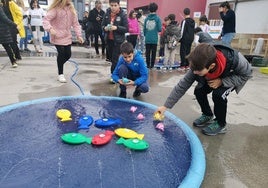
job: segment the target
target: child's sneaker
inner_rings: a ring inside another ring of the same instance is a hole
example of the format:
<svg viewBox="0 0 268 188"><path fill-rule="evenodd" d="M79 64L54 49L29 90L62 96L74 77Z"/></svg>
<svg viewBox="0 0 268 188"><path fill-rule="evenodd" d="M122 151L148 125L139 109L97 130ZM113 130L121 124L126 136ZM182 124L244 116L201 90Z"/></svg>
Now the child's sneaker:
<svg viewBox="0 0 268 188"><path fill-rule="evenodd" d="M223 134L227 132L227 130L225 126L222 127L222 125L221 127L217 121L215 121L206 127L202 129L202 133L206 135L213 136L217 135L218 134Z"/></svg>
<svg viewBox="0 0 268 188"><path fill-rule="evenodd" d="M137 97L141 95L141 91L139 89L135 89L134 94L133 92L133 97Z"/></svg>
<svg viewBox="0 0 268 188"><path fill-rule="evenodd" d="M195 120L194 119L193 125L197 127L203 127L206 123L210 122L213 118L213 116L209 116L202 114L200 117Z"/></svg>
<svg viewBox="0 0 268 188"><path fill-rule="evenodd" d="M13 62L12 64L12 68L17 68L18 66L17 62Z"/></svg>
<svg viewBox="0 0 268 188"><path fill-rule="evenodd" d="M58 81L62 83L66 83L67 82L63 74L60 74L58 77Z"/></svg>

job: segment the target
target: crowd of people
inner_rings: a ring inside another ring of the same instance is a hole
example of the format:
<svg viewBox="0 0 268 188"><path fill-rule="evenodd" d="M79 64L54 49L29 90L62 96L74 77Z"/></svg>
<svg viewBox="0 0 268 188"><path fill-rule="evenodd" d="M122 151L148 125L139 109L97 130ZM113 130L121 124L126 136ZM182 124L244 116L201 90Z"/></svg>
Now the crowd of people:
<svg viewBox="0 0 268 188"><path fill-rule="evenodd" d="M109 0L109 7L106 12L102 10L102 4L100 0L95 0L95 7L89 12L85 11L81 28L75 8L71 0L54 0L48 9L46 15L36 0L31 0L29 10L25 8L23 0L17 0L16 4L13 0L1 0L0 7L0 41L7 53L13 68L17 67L17 61L22 59L20 52L28 50L27 32L32 31L34 47L37 53L42 52L42 31L50 33L50 43L55 45L58 53L57 57L58 81L62 83L67 82L64 73L64 65L71 56L72 35L71 28L73 28L79 42L88 46L94 41L94 45L96 56L100 56L99 47L99 38L101 42L101 52L111 64L111 82L119 84L120 92L119 97L127 98L127 88L131 86L136 87L132 97L137 97L149 91L148 74L150 69L155 67L157 48L160 40L159 56L164 57L163 69L173 69L176 49L180 47L180 70L185 70L185 75L174 88L171 92L163 106L159 107L156 112L163 115L166 109L172 108L191 86L194 81L198 82L194 92L203 114L192 123L197 127L203 127L202 132L207 135L214 135L226 132L227 95L234 90L238 93L252 74L251 66L242 54L231 48L231 42L235 35L235 14L227 1L219 5L219 13L224 25L217 43L209 34L208 18L204 15L200 17L199 27L196 27L196 22L190 17L191 12L188 7L183 10L184 18L179 24L174 13L167 15L163 23L157 13L158 5L153 2L148 5L149 14L145 17L142 10L130 10L128 14L120 7L120 0ZM211 110L207 97L210 92L214 103L214 111ZM85 30L86 35L83 39L81 29ZM20 37L19 48L17 42L18 33ZM194 41L195 47L191 48ZM204 125L210 122L208 126Z"/></svg>

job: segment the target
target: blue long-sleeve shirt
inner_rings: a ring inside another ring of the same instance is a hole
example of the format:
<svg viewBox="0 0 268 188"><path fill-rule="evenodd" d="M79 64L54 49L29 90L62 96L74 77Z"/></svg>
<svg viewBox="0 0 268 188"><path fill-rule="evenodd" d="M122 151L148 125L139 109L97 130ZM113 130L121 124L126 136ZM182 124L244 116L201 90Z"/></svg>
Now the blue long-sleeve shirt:
<svg viewBox="0 0 268 188"><path fill-rule="evenodd" d="M130 72L131 71L132 78L135 78L135 80L133 80L135 83L135 85L140 85L148 80L148 70L146 66L143 58L140 53L141 52L135 51L134 54L133 61L132 59L131 63L127 63L121 55L120 57L115 68L115 69L112 74L112 79L116 82L118 82L119 79L123 79L119 77L119 68L122 64L126 65Z"/></svg>

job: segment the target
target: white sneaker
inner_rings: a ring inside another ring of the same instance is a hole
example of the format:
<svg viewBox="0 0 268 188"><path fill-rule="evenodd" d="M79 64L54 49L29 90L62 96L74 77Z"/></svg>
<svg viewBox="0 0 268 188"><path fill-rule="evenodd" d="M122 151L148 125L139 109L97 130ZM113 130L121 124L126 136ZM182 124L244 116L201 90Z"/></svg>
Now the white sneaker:
<svg viewBox="0 0 268 188"><path fill-rule="evenodd" d="M15 62L12 63L12 68L17 68L18 66L19 65Z"/></svg>
<svg viewBox="0 0 268 188"><path fill-rule="evenodd" d="M58 81L62 83L66 83L67 82L63 74L60 74L58 77Z"/></svg>

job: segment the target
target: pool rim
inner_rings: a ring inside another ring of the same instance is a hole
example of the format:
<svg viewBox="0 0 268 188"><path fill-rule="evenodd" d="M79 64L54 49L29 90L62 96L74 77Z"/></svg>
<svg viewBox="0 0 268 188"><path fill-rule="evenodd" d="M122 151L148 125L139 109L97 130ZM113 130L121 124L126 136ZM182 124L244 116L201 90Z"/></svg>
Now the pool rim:
<svg viewBox="0 0 268 188"><path fill-rule="evenodd" d="M186 136L188 140L190 145L192 158L190 167L187 172L187 174L184 178L178 188L200 187L202 182L204 178L206 165L205 157L205 153L203 149L202 145L198 137L193 131L186 123L170 112L166 110L165 116L174 121L182 130ZM0 114L5 113L14 109L24 107L29 105L38 104L46 102L65 100L82 99L101 99L112 100L125 101L130 102L134 104L138 104L156 110L157 106L149 103L132 99L126 99L117 97L109 96L87 96L83 95L81 96L67 96L53 97L37 99L21 102L16 103L5 106L0 107Z"/></svg>

